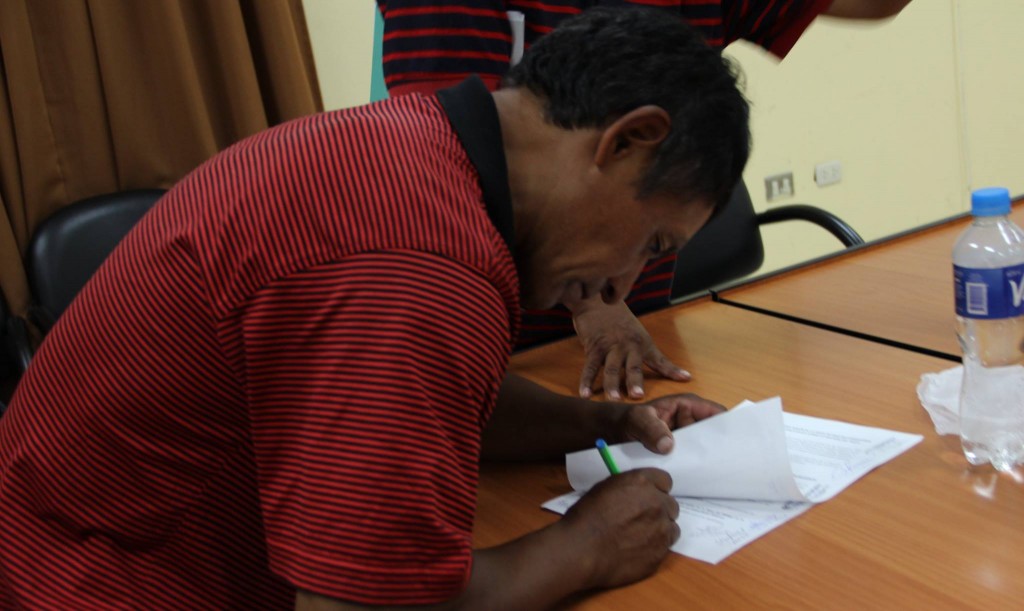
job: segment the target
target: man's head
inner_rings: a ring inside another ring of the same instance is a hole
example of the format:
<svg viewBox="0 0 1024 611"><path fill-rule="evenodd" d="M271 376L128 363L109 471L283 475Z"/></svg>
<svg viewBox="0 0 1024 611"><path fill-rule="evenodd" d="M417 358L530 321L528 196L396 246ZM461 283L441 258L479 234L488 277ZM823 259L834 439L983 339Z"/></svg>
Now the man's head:
<svg viewBox="0 0 1024 611"><path fill-rule="evenodd" d="M543 129L534 134L502 122L505 139L535 148L532 155L509 154L509 169L515 205L524 301L530 308L582 298L600 291L608 302L622 298L645 260L660 252L679 248L706 221L714 207L727 199L749 156L748 108L730 63L679 19L659 10L595 8L567 21L535 43L505 78L503 91L495 96L502 111L502 93L533 99L547 129L556 134L558 143L544 140Z"/></svg>

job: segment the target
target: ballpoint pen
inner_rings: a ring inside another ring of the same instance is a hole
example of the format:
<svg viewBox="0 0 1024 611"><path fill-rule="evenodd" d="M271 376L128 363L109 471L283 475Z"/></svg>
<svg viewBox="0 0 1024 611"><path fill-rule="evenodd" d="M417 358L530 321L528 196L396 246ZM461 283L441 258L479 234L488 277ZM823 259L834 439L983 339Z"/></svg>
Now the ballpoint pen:
<svg viewBox="0 0 1024 611"><path fill-rule="evenodd" d="M619 474L620 472L610 453L606 442L602 439L597 439L596 445L601 456L610 473L613 475Z"/></svg>

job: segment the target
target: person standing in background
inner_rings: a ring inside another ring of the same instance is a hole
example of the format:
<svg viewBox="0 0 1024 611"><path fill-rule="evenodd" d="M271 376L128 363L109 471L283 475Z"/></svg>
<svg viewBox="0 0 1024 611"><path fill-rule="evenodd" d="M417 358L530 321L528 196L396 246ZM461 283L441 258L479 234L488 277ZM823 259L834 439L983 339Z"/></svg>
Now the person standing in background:
<svg viewBox="0 0 1024 611"><path fill-rule="evenodd" d="M568 17L595 6L645 6L671 12L697 29L711 47L722 49L740 38L759 45L783 59L813 20L820 15L854 19L884 19L898 14L911 0L545 0L377 0L384 22L382 62L385 82L391 95L428 94L457 83L470 74L477 74L491 90L497 88L519 44L527 47ZM628 296L609 305L597 294L565 300L560 308L524 311L517 348L524 348L577 332L587 357L579 382L579 396L590 397L599 371L604 373L603 386L609 400L621 399L623 386L631 399L643 398L643 365L672 380L687 381L691 375L664 356L635 316L668 305L676 256L673 251L646 264ZM522 22L522 40L517 40L510 22L510 11Z"/></svg>

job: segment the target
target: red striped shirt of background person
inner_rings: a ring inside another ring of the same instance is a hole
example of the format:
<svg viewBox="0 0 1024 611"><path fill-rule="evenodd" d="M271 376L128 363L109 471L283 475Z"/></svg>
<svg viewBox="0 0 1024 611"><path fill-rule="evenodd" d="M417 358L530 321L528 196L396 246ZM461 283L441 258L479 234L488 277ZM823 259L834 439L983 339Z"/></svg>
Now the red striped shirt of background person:
<svg viewBox="0 0 1024 611"><path fill-rule="evenodd" d="M814 18L829 8L832 0L462 0L455 2L436 0L377 0L384 22L382 62L385 81L391 94L430 93L458 82L470 74L478 74L491 89L496 89L509 66L513 42L506 11L518 11L524 14L526 46L567 18L593 6L618 4L649 7L672 12L701 32L711 46L722 48L741 38L758 45L783 58ZM639 314L667 306L677 254L673 253L651 261L643 270L626 301L634 313ZM563 307L549 310L523 312L518 347L525 347L572 334L572 314Z"/></svg>

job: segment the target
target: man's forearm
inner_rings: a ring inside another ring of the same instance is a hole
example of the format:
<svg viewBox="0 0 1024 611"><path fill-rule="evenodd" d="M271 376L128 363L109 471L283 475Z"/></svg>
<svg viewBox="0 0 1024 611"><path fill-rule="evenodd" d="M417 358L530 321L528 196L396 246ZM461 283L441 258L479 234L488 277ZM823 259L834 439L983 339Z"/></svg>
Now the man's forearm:
<svg viewBox="0 0 1024 611"><path fill-rule="evenodd" d="M563 520L498 547L475 551L473 570L469 585L460 598L456 608L497 610L541 609L550 608L565 597L597 585L590 583L592 569L589 565L595 551L586 547L578 533L572 533L573 527Z"/></svg>
<svg viewBox="0 0 1024 611"><path fill-rule="evenodd" d="M493 415L483 435L483 458L491 460L535 460L559 457L566 452L587 447L593 444L596 438L616 430L615 424L627 409L626 404L592 402L551 392L534 383L514 374L506 374Z"/></svg>

